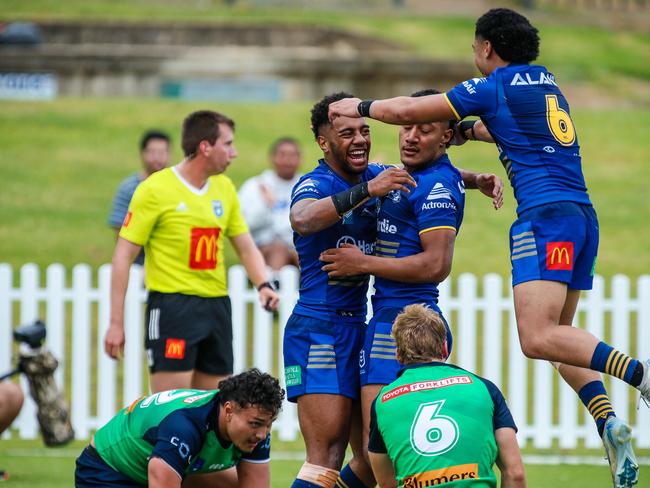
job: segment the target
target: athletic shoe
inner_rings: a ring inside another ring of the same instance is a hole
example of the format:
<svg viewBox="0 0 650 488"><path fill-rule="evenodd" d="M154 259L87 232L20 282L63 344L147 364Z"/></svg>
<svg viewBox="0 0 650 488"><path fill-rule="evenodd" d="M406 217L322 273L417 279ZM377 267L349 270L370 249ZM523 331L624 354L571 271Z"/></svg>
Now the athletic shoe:
<svg viewBox="0 0 650 488"><path fill-rule="evenodd" d="M642 363L644 370L644 374L643 378L641 382L637 387L641 393L641 398L646 404L646 405L650 407L650 360Z"/></svg>
<svg viewBox="0 0 650 488"><path fill-rule="evenodd" d="M609 463L615 488L631 488L637 485L638 479L638 466L634 452L631 443L631 428L622 420L612 415L606 422L602 439L604 444L607 459Z"/></svg>

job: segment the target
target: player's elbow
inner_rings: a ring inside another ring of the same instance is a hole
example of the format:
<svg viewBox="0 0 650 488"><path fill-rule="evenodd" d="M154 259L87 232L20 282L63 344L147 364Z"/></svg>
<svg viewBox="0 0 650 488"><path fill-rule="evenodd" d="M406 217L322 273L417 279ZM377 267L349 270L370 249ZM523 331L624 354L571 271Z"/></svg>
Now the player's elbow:
<svg viewBox="0 0 650 488"><path fill-rule="evenodd" d="M433 282L435 283L439 283L445 280L451 272L451 263L449 263L444 260L432 260L424 264L421 268L423 272L422 282L429 283Z"/></svg>
<svg viewBox="0 0 650 488"><path fill-rule="evenodd" d="M290 221L292 229L298 234L303 237L313 233L312 222L307 218L303 215L299 214L290 214Z"/></svg>
<svg viewBox="0 0 650 488"><path fill-rule="evenodd" d="M525 472L522 464L518 464L507 469L502 471L502 485L511 488L524 488L526 485L525 476Z"/></svg>

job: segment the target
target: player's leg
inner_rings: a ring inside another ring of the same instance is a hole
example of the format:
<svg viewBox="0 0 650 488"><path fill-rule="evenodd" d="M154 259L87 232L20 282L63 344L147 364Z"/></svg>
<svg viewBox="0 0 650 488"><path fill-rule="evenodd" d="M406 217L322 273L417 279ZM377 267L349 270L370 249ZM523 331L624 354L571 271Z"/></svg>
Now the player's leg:
<svg viewBox="0 0 650 488"><path fill-rule="evenodd" d="M358 354L365 327L364 323L334 323L294 314L287 322L284 333L284 362L288 401L297 401L299 422L306 448L306 461L300 470L292 487L318 487L333 488L338 478L349 437L353 401L358 398Z"/></svg>
<svg viewBox="0 0 650 488"><path fill-rule="evenodd" d="M182 371L178 372L170 371L159 371L150 374L150 384L152 393L160 392L175 389L187 389L192 388L192 381L194 370L190 370L188 371Z"/></svg>
<svg viewBox="0 0 650 488"><path fill-rule="evenodd" d="M350 436L350 445L353 456L349 463L342 469L337 484L337 488L363 488L376 486L376 482L369 462L367 453L368 435L364 420L363 411L364 402L363 397L364 387L361 391L361 402L355 402L353 406L353 412Z"/></svg>

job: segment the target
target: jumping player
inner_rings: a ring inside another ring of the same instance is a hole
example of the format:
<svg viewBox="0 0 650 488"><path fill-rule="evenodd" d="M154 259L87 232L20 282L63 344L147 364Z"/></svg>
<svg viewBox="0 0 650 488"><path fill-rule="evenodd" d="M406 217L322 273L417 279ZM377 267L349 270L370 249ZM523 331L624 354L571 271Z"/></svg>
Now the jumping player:
<svg viewBox="0 0 650 488"><path fill-rule="evenodd" d="M554 77L545 67L531 64L537 57L539 50L538 32L525 17L509 9L492 9L477 21L473 47L476 66L485 77L465 81L447 93L418 98L402 97L377 101L344 100L330 106L330 117L334 120L339 116L355 117L368 116L392 124L421 123L477 115L499 148L500 156L513 187L518 204L518 219L511 228L510 241L515 308L522 351L527 357L552 361L562 376L575 390L595 420L606 449L615 487L629 487L637 484L638 468L631 445L631 433L628 425L616 417L598 372L613 375L639 389L644 400L650 401L650 365L628 356L581 329L571 326L581 290L591 289L598 246L598 222L588 195L582 172L578 140L567 103ZM473 126L469 123L462 128L465 135L471 137Z"/></svg>

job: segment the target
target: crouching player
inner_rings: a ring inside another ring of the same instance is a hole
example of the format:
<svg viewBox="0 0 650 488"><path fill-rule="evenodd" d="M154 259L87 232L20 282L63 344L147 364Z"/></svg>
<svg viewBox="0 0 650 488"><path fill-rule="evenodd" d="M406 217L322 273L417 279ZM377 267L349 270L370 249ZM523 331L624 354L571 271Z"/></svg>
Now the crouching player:
<svg viewBox="0 0 650 488"><path fill-rule="evenodd" d="M153 487L178 488L187 475L192 475L183 486L215 486L210 474L236 466L238 480L236 486L247 488L269 487L270 429L279 412L285 393L275 378L255 369L221 380L218 390L199 390L183 389L166 391L139 399L121 411L99 430L77 460L75 479L76 487Z"/></svg>
<svg viewBox="0 0 650 488"><path fill-rule="evenodd" d="M522 488L526 485L522 460L516 437L516 426L500 390L492 383L470 372L445 362L447 330L439 315L431 309L421 304L408 305L396 319L391 332L396 342L398 359L404 366L397 379L382 389L372 407L369 455L374 474L381 488L417 488L451 483L455 486L472 487L497 487L497 482L492 467L496 461L501 473L501 486L507 488Z"/></svg>

